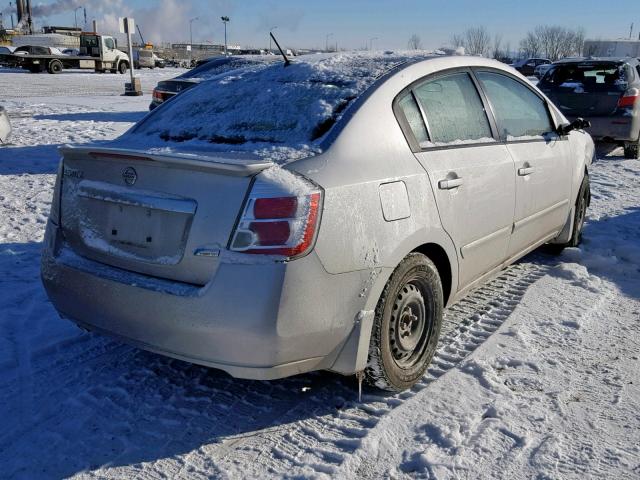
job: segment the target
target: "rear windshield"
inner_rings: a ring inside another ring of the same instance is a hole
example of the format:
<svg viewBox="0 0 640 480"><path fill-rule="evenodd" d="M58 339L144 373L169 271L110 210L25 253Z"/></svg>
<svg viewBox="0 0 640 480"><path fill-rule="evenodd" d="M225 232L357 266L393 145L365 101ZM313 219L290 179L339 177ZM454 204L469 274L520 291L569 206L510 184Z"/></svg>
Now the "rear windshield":
<svg viewBox="0 0 640 480"><path fill-rule="evenodd" d="M127 140L156 147L179 145L183 148L195 145L205 146L207 150L252 150L259 154L261 149L272 147L291 147L303 150L313 147L341 117L346 108L382 74L400 63L406 62L409 58L390 55L363 54L310 56L306 61L300 57L286 67L280 62L273 64L260 64L222 74L200 83L197 87L188 90L152 113L127 135Z"/></svg>
<svg viewBox="0 0 640 480"><path fill-rule="evenodd" d="M626 90L628 82L624 64L610 62L594 63L590 63L562 64L556 65L541 79L540 86L572 89L581 88L593 91L617 91Z"/></svg>

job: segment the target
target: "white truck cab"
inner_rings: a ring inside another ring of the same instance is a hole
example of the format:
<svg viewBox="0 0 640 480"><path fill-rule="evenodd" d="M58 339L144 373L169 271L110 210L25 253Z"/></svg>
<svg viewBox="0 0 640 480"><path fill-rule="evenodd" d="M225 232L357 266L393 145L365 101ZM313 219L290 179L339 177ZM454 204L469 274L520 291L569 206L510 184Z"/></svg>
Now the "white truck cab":
<svg viewBox="0 0 640 480"><path fill-rule="evenodd" d="M128 55L117 48L117 40L110 36L92 34L85 34L80 37L80 42L79 57L93 57L90 59L80 59L80 68L93 68L97 71L109 71L113 72L126 73L130 64L130 60Z"/></svg>

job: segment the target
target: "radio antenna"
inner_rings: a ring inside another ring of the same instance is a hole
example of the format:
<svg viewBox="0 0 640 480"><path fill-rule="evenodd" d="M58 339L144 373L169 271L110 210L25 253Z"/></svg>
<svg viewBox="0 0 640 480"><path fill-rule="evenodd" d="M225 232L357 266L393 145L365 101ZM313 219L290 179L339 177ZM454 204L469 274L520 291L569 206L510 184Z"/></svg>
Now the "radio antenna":
<svg viewBox="0 0 640 480"><path fill-rule="evenodd" d="M270 32L270 35L280 52L284 59L284 65L285 67L289 66L291 62L290 61L285 53L280 46L277 40L273 34L274 33Z"/></svg>

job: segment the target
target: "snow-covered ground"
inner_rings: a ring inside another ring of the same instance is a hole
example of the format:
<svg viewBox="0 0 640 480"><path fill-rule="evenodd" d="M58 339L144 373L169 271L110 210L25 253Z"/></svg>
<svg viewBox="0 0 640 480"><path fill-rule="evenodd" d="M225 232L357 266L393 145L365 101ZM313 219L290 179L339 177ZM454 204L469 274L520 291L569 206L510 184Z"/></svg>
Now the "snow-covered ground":
<svg viewBox="0 0 640 480"><path fill-rule="evenodd" d="M236 380L220 372L140 351L108 338L82 332L56 316L39 282L39 254L57 162L57 145L116 137L145 114L154 82L178 74L168 70L142 73L145 97L122 98L124 76L91 74L33 75L0 70L0 101L9 110L15 133L12 146L0 149L0 478L253 478L286 477L387 478L632 479L640 477L640 161L622 159L620 150L602 151L591 172L593 198L582 247L555 256L543 249L532 254L446 312L447 326L436 357L426 377L414 389L394 396L367 389L358 403L356 379L318 373L269 382Z"/></svg>

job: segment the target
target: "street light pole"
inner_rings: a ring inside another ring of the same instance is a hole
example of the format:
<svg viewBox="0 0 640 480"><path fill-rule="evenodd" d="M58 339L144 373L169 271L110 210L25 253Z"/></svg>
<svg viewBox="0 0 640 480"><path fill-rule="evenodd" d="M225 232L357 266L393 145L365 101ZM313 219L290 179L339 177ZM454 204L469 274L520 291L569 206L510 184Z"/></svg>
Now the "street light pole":
<svg viewBox="0 0 640 480"><path fill-rule="evenodd" d="M198 17L195 17L189 20L190 39L189 50L189 67L191 67L192 63L192 58L193 54L192 49L193 51L193 46L192 27L192 23L197 20L198 20Z"/></svg>
<svg viewBox="0 0 640 480"><path fill-rule="evenodd" d="M76 7L74 10L74 21L76 30L78 28L77 17L77 12L78 10L84 8L82 7Z"/></svg>
<svg viewBox="0 0 640 480"><path fill-rule="evenodd" d="M333 36L333 33L330 33L326 35L325 42L325 52L328 52L328 41L329 37Z"/></svg>
<svg viewBox="0 0 640 480"><path fill-rule="evenodd" d="M271 53L272 49L272 42L271 35L272 31L278 28L277 26L273 26L275 27L271 27L270 31L269 42L269 53Z"/></svg>
<svg viewBox="0 0 640 480"><path fill-rule="evenodd" d="M225 37L224 54L226 56L228 55L227 50L227 24L230 20L231 19L227 16L222 16L221 19L224 24L224 32Z"/></svg>

